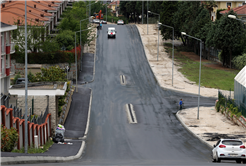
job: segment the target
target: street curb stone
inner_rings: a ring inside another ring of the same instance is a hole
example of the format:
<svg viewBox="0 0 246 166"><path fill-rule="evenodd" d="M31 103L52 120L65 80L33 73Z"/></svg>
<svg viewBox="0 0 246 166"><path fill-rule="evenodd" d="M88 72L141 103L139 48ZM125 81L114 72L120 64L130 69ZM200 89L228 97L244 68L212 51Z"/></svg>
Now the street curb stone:
<svg viewBox="0 0 246 166"><path fill-rule="evenodd" d="M83 136L82 139L86 139L87 137L87 136L89 129L90 118L91 110L92 96L92 90L91 88L91 93L89 107L87 119L86 129L84 134L84 138Z"/></svg>
<svg viewBox="0 0 246 166"><path fill-rule="evenodd" d="M187 131L193 135L195 137L199 139L199 140L210 148L213 149L213 146L208 143L193 132L189 129L181 119L179 115L179 113L182 111L178 111L176 114L176 116L177 118Z"/></svg>
<svg viewBox="0 0 246 166"><path fill-rule="evenodd" d="M81 156L84 150L85 146L85 141L82 141L81 147L80 148L78 152L75 156L62 157L44 156L26 156L8 157L1 157L1 164L5 165L10 164L23 164L38 163L42 162L43 163L52 163L61 162L65 162L77 159Z"/></svg>

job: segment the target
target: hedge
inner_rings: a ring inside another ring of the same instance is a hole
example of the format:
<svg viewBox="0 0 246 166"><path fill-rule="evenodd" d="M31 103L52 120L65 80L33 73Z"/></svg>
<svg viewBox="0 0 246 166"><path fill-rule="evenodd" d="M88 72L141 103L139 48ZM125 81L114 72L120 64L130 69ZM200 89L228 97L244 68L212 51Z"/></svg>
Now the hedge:
<svg viewBox="0 0 246 166"><path fill-rule="evenodd" d="M73 53L67 52L57 51L59 52L49 53L45 53L41 52L35 53L28 53L28 64L48 64L65 63L73 63L75 62L75 58ZM17 63L25 63L25 56L24 54L19 52L15 52L15 53L11 55L11 59L15 59Z"/></svg>

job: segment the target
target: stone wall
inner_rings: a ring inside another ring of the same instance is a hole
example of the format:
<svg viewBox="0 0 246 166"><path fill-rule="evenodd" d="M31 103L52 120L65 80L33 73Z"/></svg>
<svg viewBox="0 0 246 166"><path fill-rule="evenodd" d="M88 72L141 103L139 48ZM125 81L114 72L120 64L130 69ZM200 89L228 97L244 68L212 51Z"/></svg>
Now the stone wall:
<svg viewBox="0 0 246 166"><path fill-rule="evenodd" d="M57 110L58 105L58 101L56 96L28 96L28 114L29 116L30 112L29 108L32 108L32 99L34 99L34 106L33 113L38 116L44 113L46 109L47 105L47 100L49 100L49 113L51 113L51 124L52 132L54 132L58 123ZM25 96L18 96L17 105L19 109L22 109L22 114L26 113L25 112Z"/></svg>
<svg viewBox="0 0 246 166"><path fill-rule="evenodd" d="M16 61L15 60L11 60L11 65L14 66L14 71L12 71L16 74L24 75L25 73L25 64L23 63L16 63ZM64 67L69 66L69 63L59 63L55 64L38 64L35 66L40 66L40 70L42 66L42 68L48 68L52 66L56 66L56 65L60 67L61 68L66 68ZM68 79L76 79L76 65L75 63L71 63L71 67L69 72L68 73ZM32 65L28 65L28 74L30 70L32 73L32 67L36 65L34 64L30 64ZM78 60L78 72L79 74L80 63ZM35 72L32 74L35 74L37 70L37 67L35 67ZM40 71L41 73L41 70Z"/></svg>

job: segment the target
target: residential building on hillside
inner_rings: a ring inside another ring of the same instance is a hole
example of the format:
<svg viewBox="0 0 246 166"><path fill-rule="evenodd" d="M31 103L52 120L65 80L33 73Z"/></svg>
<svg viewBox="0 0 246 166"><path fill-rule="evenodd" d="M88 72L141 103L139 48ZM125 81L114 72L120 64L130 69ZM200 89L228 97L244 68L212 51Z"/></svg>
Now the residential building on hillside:
<svg viewBox="0 0 246 166"><path fill-rule="evenodd" d="M229 7L232 9L236 7L242 6L245 2L245 0L233 0L229 1L225 0L214 0L216 3L218 7L216 8L219 9L227 9Z"/></svg>
<svg viewBox="0 0 246 166"><path fill-rule="evenodd" d="M237 13L237 16L241 19L246 20L246 5L245 5L231 9L236 13ZM220 14L224 14L223 15L227 13L231 10L229 7L228 9L220 12Z"/></svg>
<svg viewBox="0 0 246 166"><path fill-rule="evenodd" d="M9 91L10 81L11 59L11 53L12 55L15 51L15 45L12 41L11 43L11 33L12 31L17 29L17 26L15 25L9 25L2 22L1 23L0 31L1 33L1 39L0 43L1 47L0 46L1 58L0 66L1 88L1 96L4 95L8 95Z"/></svg>

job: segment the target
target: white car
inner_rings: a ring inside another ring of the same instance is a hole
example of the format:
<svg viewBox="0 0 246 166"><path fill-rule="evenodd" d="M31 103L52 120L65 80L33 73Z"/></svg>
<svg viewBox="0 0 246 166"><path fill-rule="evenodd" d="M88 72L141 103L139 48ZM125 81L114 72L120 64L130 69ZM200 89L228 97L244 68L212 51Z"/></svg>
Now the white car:
<svg viewBox="0 0 246 166"><path fill-rule="evenodd" d="M108 36L108 38L115 38L116 36L116 32L115 27L108 27L108 32L107 30Z"/></svg>
<svg viewBox="0 0 246 166"><path fill-rule="evenodd" d="M122 20L118 20L117 23L117 25L124 25L124 21Z"/></svg>
<svg viewBox="0 0 246 166"><path fill-rule="evenodd" d="M219 162L222 160L236 160L237 163L241 163L242 160L244 164L246 161L246 151L245 146L241 140L237 139L221 139L216 143L218 144L214 145L214 149L212 151L212 160L215 162Z"/></svg>

